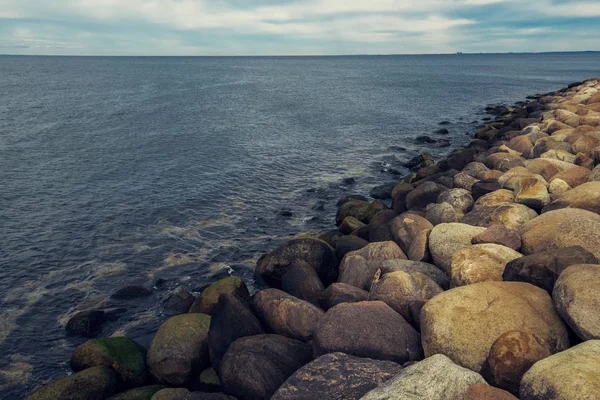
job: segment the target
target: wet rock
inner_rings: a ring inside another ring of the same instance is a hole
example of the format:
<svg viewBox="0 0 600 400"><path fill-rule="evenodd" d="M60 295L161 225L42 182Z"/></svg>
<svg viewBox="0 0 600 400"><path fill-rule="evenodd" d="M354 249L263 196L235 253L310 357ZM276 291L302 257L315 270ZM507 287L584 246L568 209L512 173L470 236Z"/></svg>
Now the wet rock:
<svg viewBox="0 0 600 400"><path fill-rule="evenodd" d="M559 199L554 201L543 210L545 212L565 208L575 208L587 210L600 215L600 182L590 182L582 184L571 190L563 194Z"/></svg>
<svg viewBox="0 0 600 400"><path fill-rule="evenodd" d="M88 337L93 337L100 333L101 330L104 323L110 321L114 321L127 311L125 308L111 308L107 309L96 309L81 311L70 318L66 325L67 335L74 336L78 335Z"/></svg>
<svg viewBox="0 0 600 400"><path fill-rule="evenodd" d="M506 265L503 275L504 281L516 281L527 282L539 287L551 293L555 283L560 274L571 265L580 264L595 264L597 261L593 254L579 246L574 246L537 253L513 260Z"/></svg>
<svg viewBox="0 0 600 400"><path fill-rule="evenodd" d="M473 384L486 384L485 380L478 374L455 364L447 357L441 354L437 354L405 368L402 372L365 395L361 400L389 400L422 399L434 400L463 399L466 393Z"/></svg>
<svg viewBox="0 0 600 400"><path fill-rule="evenodd" d="M179 314L188 312L195 300L195 297L189 292L185 290L181 289L177 290L166 298L163 303L165 310Z"/></svg>
<svg viewBox="0 0 600 400"><path fill-rule="evenodd" d="M395 271L383 275L378 281L374 282L369 295L369 301L382 301L388 305L395 311L399 313L408 322L414 326L419 326L419 314L422 307L426 302L436 295L443 291L433 280L426 275L419 272L410 273L403 271Z"/></svg>
<svg viewBox="0 0 600 400"><path fill-rule="evenodd" d="M435 203L438 197L443 191L447 190L444 186L431 182L425 182L407 194L406 201L406 206L408 210L424 211L427 205L431 203Z"/></svg>
<svg viewBox="0 0 600 400"><path fill-rule="evenodd" d="M364 248L366 246L370 243L369 242L357 236L351 235L345 235L340 237L336 244L336 255L337 259L342 260L347 253Z"/></svg>
<svg viewBox="0 0 600 400"><path fill-rule="evenodd" d="M387 224L376 224L378 225L370 224L368 226L368 237L370 242L383 242L392 241L393 239L390 229L389 225Z"/></svg>
<svg viewBox="0 0 600 400"><path fill-rule="evenodd" d="M598 306L600 303L600 294L597 289L600 283L600 264L579 264L570 266L561 274L557 280L552 293L554 304L559 314L582 340L600 339L600 315L598 312Z"/></svg>
<svg viewBox="0 0 600 400"><path fill-rule="evenodd" d="M341 233L345 235L349 235L350 234L357 229L358 229L367 225L365 224L354 217L350 216L346 217L342 223L338 228Z"/></svg>
<svg viewBox="0 0 600 400"><path fill-rule="evenodd" d="M433 133L440 134L449 134L449 133L448 129L442 128L437 130Z"/></svg>
<svg viewBox="0 0 600 400"><path fill-rule="evenodd" d="M550 356L551 355L548 345L536 336L530 333L521 331L510 331L503 334L493 343L488 356L482 368L482 374L486 380L495 386L505 389L515 394L518 394L521 380L524 374L538 361Z"/></svg>
<svg viewBox="0 0 600 400"><path fill-rule="evenodd" d="M152 396L151 400L191 400L191 392L184 388L166 388L158 391Z"/></svg>
<svg viewBox="0 0 600 400"><path fill-rule="evenodd" d="M391 378L402 370L401 366L391 361L383 361L356 357L342 353L330 353L322 356L306 365L294 373L279 389L273 396L271 400L311 400L332 399L359 400L365 393Z"/></svg>
<svg viewBox="0 0 600 400"><path fill-rule="evenodd" d="M500 185L496 179L489 179L485 180L482 180L473 184L471 188L471 191L473 199L476 200L483 196L487 194L501 189Z"/></svg>
<svg viewBox="0 0 600 400"><path fill-rule="evenodd" d="M515 189L515 198L517 203L525 205L533 209L541 209L550 202L550 197L546 186L537 179L533 178L523 178L517 181Z"/></svg>
<svg viewBox="0 0 600 400"><path fill-rule="evenodd" d="M462 215L457 212L457 210L448 203L444 202L437 204L432 204L427 208L425 218L430 221L433 226L438 225L444 223L454 223L459 221Z"/></svg>
<svg viewBox="0 0 600 400"><path fill-rule="evenodd" d="M393 239L407 255L411 259L418 261L428 261L430 257L428 247L428 236L433 226L427 219L414 213L407 212L396 217L390 224L390 231ZM407 258L401 256L395 258Z"/></svg>
<svg viewBox="0 0 600 400"><path fill-rule="evenodd" d="M435 143L436 141L436 140L426 135L420 135L415 138L415 143Z"/></svg>
<svg viewBox="0 0 600 400"><path fill-rule="evenodd" d="M151 400L154 394L161 390L167 387L160 385L149 385L151 386L146 386L132 389L115 395L108 398L107 400Z"/></svg>
<svg viewBox="0 0 600 400"><path fill-rule="evenodd" d="M484 384L476 384L470 386L465 395L464 400L518 400L517 398L508 392L495 387Z"/></svg>
<svg viewBox="0 0 600 400"><path fill-rule="evenodd" d="M421 324L422 342L426 356L440 353L449 357L458 364L479 373L493 344L500 335L513 330L519 330L533 334L548 343L552 354L570 347L566 328L555 311L550 297L547 292L530 284L518 282L484 282L455 288L440 294L426 303L421 312Z"/></svg>
<svg viewBox="0 0 600 400"><path fill-rule="evenodd" d="M317 305L324 287L314 269L306 263L302 262L298 262L282 277L282 289L289 294L307 302Z"/></svg>
<svg viewBox="0 0 600 400"><path fill-rule="evenodd" d="M421 167L426 165L422 165L428 161L433 161L433 158L431 154L427 153L424 153L417 156L404 163L403 162L403 166L407 168L412 169L416 167Z"/></svg>
<svg viewBox="0 0 600 400"><path fill-rule="evenodd" d="M464 224L454 223L448 224L440 224L434 227L429 236L429 249L435 265L449 274L452 261L452 254L461 249L470 246L473 237L485 231L486 229Z"/></svg>
<svg viewBox="0 0 600 400"><path fill-rule="evenodd" d="M150 374L160 383L177 386L187 383L209 363L207 341L210 320L210 316L203 314L182 314L170 318L162 324L155 335L147 355L147 363Z"/></svg>
<svg viewBox="0 0 600 400"><path fill-rule="evenodd" d="M348 195L341 197L338 201L336 205L339 209L343 204L353 201L357 200L360 201L368 202L368 200L365 196L354 194L352 195Z"/></svg>
<svg viewBox="0 0 600 400"><path fill-rule="evenodd" d="M231 344L241 337L259 335L265 333L257 317L254 315L246 304L238 298L230 294L224 294L219 297L218 303L214 309L214 314L211 318L208 336L208 349L211 362L216 371L220 371L220 365L223 357Z"/></svg>
<svg viewBox="0 0 600 400"><path fill-rule="evenodd" d="M383 210L374 215L370 222L370 225L379 225L386 224L393 220L398 214L395 211L387 209L389 210Z"/></svg>
<svg viewBox="0 0 600 400"><path fill-rule="evenodd" d="M380 301L367 301L356 303L342 303L328 310L317 326L314 332L313 348L315 356L320 356L328 353L341 352L354 356L393 361L401 364L408 361L421 360L423 356L419 335L405 319L384 303Z"/></svg>
<svg viewBox="0 0 600 400"><path fill-rule="evenodd" d="M596 258L600 258L600 236L595 232L600 232L600 215L591 212L586 210L570 208L547 212L526 223L520 230L522 241L522 253L526 255L538 253L554 249L575 246L580 246L593 254Z"/></svg>
<svg viewBox="0 0 600 400"><path fill-rule="evenodd" d="M395 186L392 192L392 209L397 213L401 213L407 211L406 204L406 198L410 192L414 189L414 185L407 183L402 183Z"/></svg>
<svg viewBox="0 0 600 400"><path fill-rule="evenodd" d="M477 244L457 251L452 255L451 274L451 287L463 286L488 281L502 281L503 274L506 263L515 259L522 257L522 255L514 250L507 247L496 244Z"/></svg>
<svg viewBox="0 0 600 400"><path fill-rule="evenodd" d="M370 202L357 200L353 200L345 203L340 206L336 215L336 225L340 225L346 217L352 216L364 223L368 224L373 216L378 212L387 208L383 202L378 201Z"/></svg>
<svg viewBox="0 0 600 400"><path fill-rule="evenodd" d="M509 229L501 225L492 225L483 232L473 237L472 244L481 244L488 243L501 245L514 250L519 250L521 246L521 238L517 231Z"/></svg>
<svg viewBox="0 0 600 400"><path fill-rule="evenodd" d="M355 184L356 182L355 178L351 177L346 177L341 180L341 184L347 186Z"/></svg>
<svg viewBox="0 0 600 400"><path fill-rule="evenodd" d="M501 204L497 206L475 206L471 212L467 214L461 219L461 223L482 227L489 227L493 225L501 225L508 229L516 230L531 220L536 218L538 215L533 209L521 204L512 204Z"/></svg>
<svg viewBox="0 0 600 400"><path fill-rule="evenodd" d="M249 299L249 293L246 284L238 276L228 276L217 281L203 290L201 295L196 300L190 308L189 313L199 313L211 315L214 308L218 302L219 296L224 293L231 294L245 300Z"/></svg>
<svg viewBox="0 0 600 400"><path fill-rule="evenodd" d="M377 186L370 190L370 196L374 198L375 199L380 199L382 200L391 199L391 194L396 184L395 182Z"/></svg>
<svg viewBox="0 0 600 400"><path fill-rule="evenodd" d="M324 314L322 310L306 301L301 300L282 291L277 289L265 289L255 293L253 304L255 310L260 319L271 332L298 340L307 341L311 340L313 330Z"/></svg>
<svg viewBox="0 0 600 400"><path fill-rule="evenodd" d="M390 241L382 242L372 243L359 250L348 253L341 262L339 272L339 282L346 283L365 290L369 290L374 275L382 261L393 259L408 259L395 242Z"/></svg>
<svg viewBox="0 0 600 400"><path fill-rule="evenodd" d="M312 357L310 346L296 340L277 335L257 335L241 338L232 343L224 357L221 364L221 380L223 389L225 393L236 397L241 400L269 399L292 374L307 363L311 361Z"/></svg>
<svg viewBox="0 0 600 400"><path fill-rule="evenodd" d="M30 400L42 400L59 399L63 400L90 399L103 399L111 395L116 391L117 385L117 379L113 370L105 366L97 366L82 371L50 383L36 390L25 399Z"/></svg>
<svg viewBox="0 0 600 400"><path fill-rule="evenodd" d="M291 240L287 242L259 261L256 269L256 273L261 276L263 280L273 287L280 287L282 277L291 267L296 261L304 261L313 267L324 284L328 284L336 280L338 272L337 265L338 262L333 249L326 243L317 239L304 238Z"/></svg>
<svg viewBox="0 0 600 400"><path fill-rule="evenodd" d="M385 274L397 271L403 271L410 274L415 273L420 273L427 276L443 289L448 289L450 280L446 273L434 265L429 263L414 261L396 259L398 260L388 260L383 262L380 267L382 274Z"/></svg>
<svg viewBox="0 0 600 400"><path fill-rule="evenodd" d="M595 399L600 398L600 376L598 372L600 368L600 340L590 340L562 352L539 361L525 374L521 382L519 394L521 400L570 399Z"/></svg>
<svg viewBox="0 0 600 400"><path fill-rule="evenodd" d="M71 357L70 364L73 371L78 372L92 367L101 366L105 366L113 369L121 383L126 387L134 387L143 385L146 379L146 349L131 339L124 337L112 337L89 340L77 347Z"/></svg>
<svg viewBox="0 0 600 400"><path fill-rule="evenodd" d="M132 300L150 296L152 295L152 291L144 286L140 285L128 285L118 290L111 295L111 299L118 300Z"/></svg>
<svg viewBox="0 0 600 400"><path fill-rule="evenodd" d="M363 301L368 299L369 293L366 291L344 283L334 283L322 292L319 302L320 307L324 310L328 310L342 303L350 303Z"/></svg>

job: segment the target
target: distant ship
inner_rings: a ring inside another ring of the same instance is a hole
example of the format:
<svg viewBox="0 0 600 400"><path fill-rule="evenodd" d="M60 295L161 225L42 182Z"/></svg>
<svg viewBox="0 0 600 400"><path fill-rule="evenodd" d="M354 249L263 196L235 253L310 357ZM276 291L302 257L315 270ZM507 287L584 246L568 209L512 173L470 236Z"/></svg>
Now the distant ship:
<svg viewBox="0 0 600 400"><path fill-rule="evenodd" d="M456 52L457 55L461 55L464 53L462 52Z"/></svg>

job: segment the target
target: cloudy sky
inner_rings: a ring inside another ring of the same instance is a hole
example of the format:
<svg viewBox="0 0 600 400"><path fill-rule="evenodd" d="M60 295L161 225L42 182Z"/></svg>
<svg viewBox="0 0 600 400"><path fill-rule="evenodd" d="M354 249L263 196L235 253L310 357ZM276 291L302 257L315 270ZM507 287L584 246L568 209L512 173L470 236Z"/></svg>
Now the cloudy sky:
<svg viewBox="0 0 600 400"><path fill-rule="evenodd" d="M151 55L297 55L320 54L395 54L477 52L600 50L600 1L578 0L415 0L178 0L0 0L0 54Z"/></svg>

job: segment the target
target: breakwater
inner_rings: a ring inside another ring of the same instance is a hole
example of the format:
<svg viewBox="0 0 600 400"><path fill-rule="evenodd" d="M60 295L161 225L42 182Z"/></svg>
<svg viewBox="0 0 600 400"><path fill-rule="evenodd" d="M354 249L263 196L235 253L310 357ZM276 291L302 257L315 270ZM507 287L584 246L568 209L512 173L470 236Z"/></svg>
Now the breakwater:
<svg viewBox="0 0 600 400"><path fill-rule="evenodd" d="M30 398L217 398L262 399L358 398L375 399L400 398L415 391L420 398L587 398L597 397L599 334L594 283L599 281L600 231L600 86L598 80L589 80L537 98L521 107L498 111L503 114L480 129L468 146L435 163L426 153L410 161L415 173L386 188L378 188L384 198L391 197L391 205L356 195L338 201L337 228L320 236L295 238L258 260L256 273L268 287L251 296L241 279L229 276L205 289L197 300L188 299L192 312L173 316L160 327L148 351L127 338L91 339L76 349L70 364L76 373L35 391ZM583 373L572 374L574 367Z"/></svg>

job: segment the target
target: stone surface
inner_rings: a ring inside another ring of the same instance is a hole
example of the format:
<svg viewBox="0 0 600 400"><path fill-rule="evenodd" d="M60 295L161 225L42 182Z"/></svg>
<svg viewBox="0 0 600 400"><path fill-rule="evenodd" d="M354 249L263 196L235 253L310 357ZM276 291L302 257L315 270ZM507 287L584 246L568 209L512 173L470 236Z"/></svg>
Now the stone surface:
<svg viewBox="0 0 600 400"><path fill-rule="evenodd" d="M91 400L100 400L110 396L114 393L117 387L117 379L115 374L112 369L105 366L97 366L82 371L50 383L36 390L25 399L28 400L49 400L53 399L70 400L90 399Z"/></svg>
<svg viewBox="0 0 600 400"><path fill-rule="evenodd" d="M253 305L257 315L264 324L271 332L298 340L307 341L311 340L313 330L324 314L321 309L306 301L301 300L280 290L271 288L262 290L256 293L253 299Z"/></svg>
<svg viewBox="0 0 600 400"><path fill-rule="evenodd" d="M277 335L255 335L241 338L232 343L222 360L220 376L224 393L234 396L241 400L269 399L292 374L307 363L311 361L312 357L310 346L299 341Z"/></svg>
<svg viewBox="0 0 600 400"><path fill-rule="evenodd" d="M366 240L354 235L343 235L337 240L335 250L336 255L337 259L342 260L344 256L348 253L352 251L358 250L364 247L370 243Z"/></svg>
<svg viewBox="0 0 600 400"><path fill-rule="evenodd" d="M503 334L493 343L488 356L482 368L482 375L490 384L507 390L514 394L518 394L520 383L523 375L538 361L551 355L547 344L531 333L520 331L511 331Z"/></svg>
<svg viewBox="0 0 600 400"><path fill-rule="evenodd" d="M503 205L509 203L515 203L513 190L502 189L498 189L481 197L476 201L475 206L494 206Z"/></svg>
<svg viewBox="0 0 600 400"><path fill-rule="evenodd" d="M470 191L464 189L457 188L442 192L438 197L437 203L448 203L460 213L463 214L469 211L473 207L474 201Z"/></svg>
<svg viewBox="0 0 600 400"><path fill-rule="evenodd" d="M417 272L421 273L428 276L431 279L439 286L443 289L447 289L449 286L450 280L447 274L439 268L432 264L421 262L406 260L389 260L383 262L380 267L382 274L385 274L397 271L403 271L411 274Z"/></svg>
<svg viewBox="0 0 600 400"><path fill-rule="evenodd" d="M402 370L401 366L391 361L383 361L357 357L341 353L332 353L321 356L298 370L280 387L270 400L321 400L325 399L340 400L358 400L366 393L394 376Z"/></svg>
<svg viewBox="0 0 600 400"><path fill-rule="evenodd" d="M561 179L554 179L550 184L548 189L551 194L562 194L570 190L571 190L571 188L566 182Z"/></svg>
<svg viewBox="0 0 600 400"><path fill-rule="evenodd" d="M545 208L544 212L565 208L577 208L587 210L600 215L600 182L590 182L588 183L584 183L565 193L558 199L554 201Z"/></svg>
<svg viewBox="0 0 600 400"><path fill-rule="evenodd" d="M590 340L564 351L537 362L523 377L519 392L521 400L545 400L549 399L564 400L570 399L585 400L594 400L600 398L600 359L600 340Z"/></svg>
<svg viewBox="0 0 600 400"><path fill-rule="evenodd" d="M384 274L376 283L374 283L369 295L369 300L373 301L378 300L382 301L404 317L405 320L415 326L419 327L419 316L422 306L430 299L443 291L433 280L426 275L419 272L414 272L410 273L403 271L397 271Z"/></svg>
<svg viewBox="0 0 600 400"><path fill-rule="evenodd" d="M518 400L517 398L508 392L498 388L484 384L476 384L471 386L470 386L465 395L464 400Z"/></svg>
<svg viewBox="0 0 600 400"><path fill-rule="evenodd" d="M409 212L400 215L393 219L390 224L390 228L393 239L406 254L410 256L409 258L415 261L427 261L430 257L428 249L428 237L433 225L425 218L414 213Z"/></svg>
<svg viewBox="0 0 600 400"><path fill-rule="evenodd" d="M289 294L298 298L309 302L315 305L318 305L318 301L324 288L324 287L315 270L308 264L304 262L297 262L282 278L282 289Z"/></svg>
<svg viewBox="0 0 600 400"><path fill-rule="evenodd" d="M550 182L555 179L560 179L564 181L572 188L574 188L586 182L591 174L590 170L584 167L574 166L574 167L564 171L560 172L553 176Z"/></svg>
<svg viewBox="0 0 600 400"><path fill-rule="evenodd" d="M501 185L499 184L497 179L485 179L478 182L474 183L471 189L472 197L476 200L485 195L498 190L501 189Z"/></svg>
<svg viewBox="0 0 600 400"><path fill-rule="evenodd" d="M339 278L337 282L346 283L365 290L369 290L374 275L381 262L391 259L408 259L404 253L395 242L391 241L372 243L359 250L348 253L341 262L339 269Z"/></svg>
<svg viewBox="0 0 600 400"><path fill-rule="evenodd" d="M600 286L600 264L579 264L568 267L558 278L553 290L553 299L555 307L560 315L582 340L600 339L600 291L597 290Z"/></svg>
<svg viewBox="0 0 600 400"><path fill-rule="evenodd" d="M501 225L492 225L483 232L473 237L472 244L482 244L487 243L498 244L515 250L519 250L521 246L521 238L517 231L506 228Z"/></svg>
<svg viewBox="0 0 600 400"><path fill-rule="evenodd" d="M192 379L194 375L209 363L207 342L209 326L211 321L210 315L202 314L182 314L170 318L162 324L154 337L147 355L147 364L150 373L157 382L170 385L183 385Z"/></svg>
<svg viewBox="0 0 600 400"><path fill-rule="evenodd" d="M486 384L485 380L478 374L455 364L447 357L442 354L438 354L405 368L402 372L365 395L361 400L403 400L407 399L448 400L463 400L472 384Z"/></svg>
<svg viewBox="0 0 600 400"><path fill-rule="evenodd" d="M591 212L586 210L569 208L547 212L528 222L519 230L522 240L522 245L521 252L526 255L554 249L575 246L580 246L593 254L597 259L600 258L600 235L596 234L600 231L600 215Z"/></svg>
<svg viewBox="0 0 600 400"><path fill-rule="evenodd" d="M342 223L338 228L341 233L345 235L348 235L357 229L358 229L366 225L366 224L351 216L349 216L344 219Z"/></svg>
<svg viewBox="0 0 600 400"><path fill-rule="evenodd" d="M452 255L451 274L451 287L463 286L488 281L503 281L502 277L506 263L523 256L514 250L501 245L489 244L479 244L467 247L457 251Z"/></svg>
<svg viewBox="0 0 600 400"><path fill-rule="evenodd" d="M470 225L458 223L452 223L448 224L441 224L434 227L429 236L429 249L435 265L449 274L452 261L452 254L457 251L470 245L473 237L485 231L485 228L475 227Z"/></svg>
<svg viewBox="0 0 600 400"><path fill-rule="evenodd" d="M343 283L334 283L323 291L319 300L319 305L323 310L327 310L341 303L350 303L363 301L368 299L369 292L351 285Z"/></svg>
<svg viewBox="0 0 600 400"><path fill-rule="evenodd" d="M366 302L340 304L330 309L320 321L314 332L313 345L315 357L328 353L341 352L359 357L363 357L393 361L401 364L408 361L420 360L423 356L419 335L409 323L400 315L383 302L379 301L364 301Z"/></svg>
<svg viewBox="0 0 600 400"><path fill-rule="evenodd" d="M107 400L151 400L154 394L161 390L167 387L160 385L152 385L131 389L117 394L108 398Z"/></svg>
<svg viewBox="0 0 600 400"><path fill-rule="evenodd" d="M448 203L443 202L438 204L433 204L429 207L427 207L426 215L425 216L427 220L431 222L432 225L438 225L444 223L454 223L459 221L462 215L457 212L457 210Z"/></svg>
<svg viewBox="0 0 600 400"><path fill-rule="evenodd" d="M182 289L177 289L166 298L163 303L164 308L166 311L176 313L176 314L188 312L190 308L193 304L196 299L191 293L186 290Z"/></svg>
<svg viewBox="0 0 600 400"><path fill-rule="evenodd" d="M427 205L431 203L436 203L438 196L444 191L448 189L441 185L431 182L425 182L410 192L408 194L406 198L406 206L408 210L424 211Z"/></svg>
<svg viewBox="0 0 600 400"><path fill-rule="evenodd" d="M545 185L537 179L533 178L521 178L517 183L515 189L515 199L517 203L525 205L533 209L541 209L550 202L550 197L546 185Z"/></svg>
<svg viewBox="0 0 600 400"><path fill-rule="evenodd" d="M421 325L422 341L426 357L438 353L446 355L458 364L479 373L495 340L504 333L514 330L519 330L534 334L549 344L552 354L570 347L566 328L555 311L550 297L547 292L530 284L518 282L484 282L455 288L438 295L425 304L421 312Z"/></svg>
<svg viewBox="0 0 600 400"><path fill-rule="evenodd" d="M580 264L595 264L597 261L593 254L579 246L573 246L534 254L513 260L507 264L503 274L503 280L508 281L516 281L527 282L539 287L551 293L557 278L561 273L571 265Z"/></svg>
<svg viewBox="0 0 600 400"><path fill-rule="evenodd" d="M461 219L461 223L483 227L487 227L498 224L510 229L516 230L532 219L536 218L538 215L534 210L522 204L510 204L502 204L495 206L475 206L471 212L467 214Z"/></svg>
<svg viewBox="0 0 600 400"><path fill-rule="evenodd" d="M216 305L221 294L226 293L235 295L246 301L249 297L249 293L245 283L244 283L242 279L236 276L228 276L217 281L206 288L202 292L190 308L189 312L193 313L212 314L212 310Z"/></svg>

